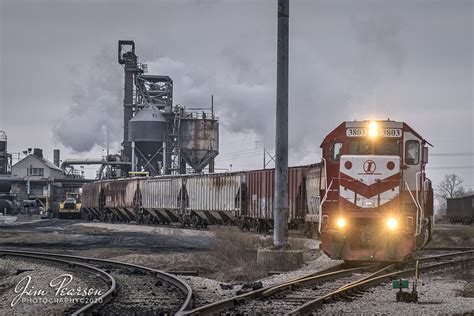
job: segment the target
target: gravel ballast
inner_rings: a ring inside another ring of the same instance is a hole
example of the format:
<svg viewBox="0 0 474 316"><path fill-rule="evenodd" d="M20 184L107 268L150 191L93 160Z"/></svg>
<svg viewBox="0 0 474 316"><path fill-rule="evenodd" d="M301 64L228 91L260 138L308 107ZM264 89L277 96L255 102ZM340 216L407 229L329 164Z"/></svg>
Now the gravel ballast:
<svg viewBox="0 0 474 316"><path fill-rule="evenodd" d="M451 277L449 272L440 271L440 272L422 275L418 283L419 303L410 303L396 302L396 294L397 290L393 289L391 283L386 284L372 288L355 300L351 302L346 302L342 301L330 304L323 305L321 309L317 310L317 314L379 314L402 315L428 315L453 314L474 313L474 298L462 297L461 293L468 281L456 280ZM412 280L410 280L410 292L411 290L411 284Z"/></svg>

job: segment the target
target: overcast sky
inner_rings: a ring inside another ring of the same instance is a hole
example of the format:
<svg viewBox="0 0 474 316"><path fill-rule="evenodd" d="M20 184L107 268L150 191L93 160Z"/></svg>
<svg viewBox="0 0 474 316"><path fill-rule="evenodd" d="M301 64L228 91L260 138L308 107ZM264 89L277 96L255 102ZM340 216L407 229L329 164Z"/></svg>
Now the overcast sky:
<svg viewBox="0 0 474 316"><path fill-rule="evenodd" d="M174 81L174 101L187 107L208 106L213 93L220 122L220 156L216 162L218 168L247 169L262 167L262 149L255 150L255 141L264 139L271 152L274 142L274 121L276 70L276 0L230 1L95 1L0 0L1 39L0 128L8 133L10 152L20 152L29 147L41 147L50 159L54 148L62 149L62 158L99 157L105 147L107 125L110 129L111 151L118 151L122 135L123 69L117 62L117 40L133 38L141 62L148 64L150 74L170 75ZM317 162L320 158L319 145L324 136L344 120L389 119L406 122L433 144L432 154L455 153L455 156L431 156L429 174L436 184L446 172L461 174L467 187L474 188L474 111L473 88L474 1L364 1L316 1L290 0L290 165Z"/></svg>

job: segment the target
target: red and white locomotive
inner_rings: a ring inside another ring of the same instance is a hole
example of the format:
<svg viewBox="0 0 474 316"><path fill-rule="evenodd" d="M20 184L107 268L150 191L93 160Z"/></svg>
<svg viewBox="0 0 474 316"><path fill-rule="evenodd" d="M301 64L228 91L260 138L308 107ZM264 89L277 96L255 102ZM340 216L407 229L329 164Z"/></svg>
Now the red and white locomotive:
<svg viewBox="0 0 474 316"><path fill-rule="evenodd" d="M431 237L433 210L433 192L431 182L426 176L425 167L428 161L428 142L406 123L387 120L381 121L348 121L341 124L326 136L321 145L323 156L321 167L321 181L319 223L319 231L321 235L321 248L330 258L350 261L402 261L416 249L425 246Z"/></svg>

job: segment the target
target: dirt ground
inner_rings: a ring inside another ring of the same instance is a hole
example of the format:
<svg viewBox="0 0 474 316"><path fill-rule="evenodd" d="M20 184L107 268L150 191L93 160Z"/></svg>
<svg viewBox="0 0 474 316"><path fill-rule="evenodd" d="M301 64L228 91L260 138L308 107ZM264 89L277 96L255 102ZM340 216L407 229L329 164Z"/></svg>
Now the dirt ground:
<svg viewBox="0 0 474 316"><path fill-rule="evenodd" d="M119 260L169 271L198 271L200 275L223 282L234 281L250 281L262 278L266 275L266 271L257 265L256 258L257 248L271 246L272 236L242 232L235 227L213 227L203 230L188 229L166 226L146 226L130 224L111 224L95 222L91 223L75 220L44 219L46 220L36 221L0 226L0 247L17 248L55 252ZM474 247L474 226L440 224L435 226L433 237L430 247ZM305 262L317 258L320 254L317 241L304 238L297 232L291 232L290 247L304 251Z"/></svg>
<svg viewBox="0 0 474 316"><path fill-rule="evenodd" d="M436 224L433 233L433 240L430 242L429 247L474 247L474 225L464 225L442 224Z"/></svg>
<svg viewBox="0 0 474 316"><path fill-rule="evenodd" d="M266 273L265 269L258 267L256 260L257 249L271 244L272 237L240 231L235 227L213 227L205 230L183 229L178 227L160 226L146 226L130 224L111 224L95 222L91 223L73 220L47 219L43 220L2 226L0 230L0 247L53 252L112 259L143 265L166 271L198 271L200 276L211 278L221 281L250 281L264 277ZM319 256L318 244L313 241L299 237L297 235L289 239L292 248L304 250L306 259Z"/></svg>

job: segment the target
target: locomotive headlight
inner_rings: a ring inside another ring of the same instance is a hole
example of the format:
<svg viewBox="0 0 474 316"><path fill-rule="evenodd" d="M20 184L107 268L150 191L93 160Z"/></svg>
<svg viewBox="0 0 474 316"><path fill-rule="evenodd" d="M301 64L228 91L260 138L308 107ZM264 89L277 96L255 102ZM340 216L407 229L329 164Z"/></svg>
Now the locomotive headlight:
<svg viewBox="0 0 474 316"><path fill-rule="evenodd" d="M346 221L345 219L341 217L342 218L338 218L336 222L337 227L341 229L345 227L346 225Z"/></svg>
<svg viewBox="0 0 474 316"><path fill-rule="evenodd" d="M368 131L369 137L374 138L378 136L378 126L376 122L375 121L371 121L369 125L369 133Z"/></svg>
<svg viewBox="0 0 474 316"><path fill-rule="evenodd" d="M393 217L387 219L386 224L389 229L393 231L394 230L398 227L398 223L397 219L393 218Z"/></svg>

